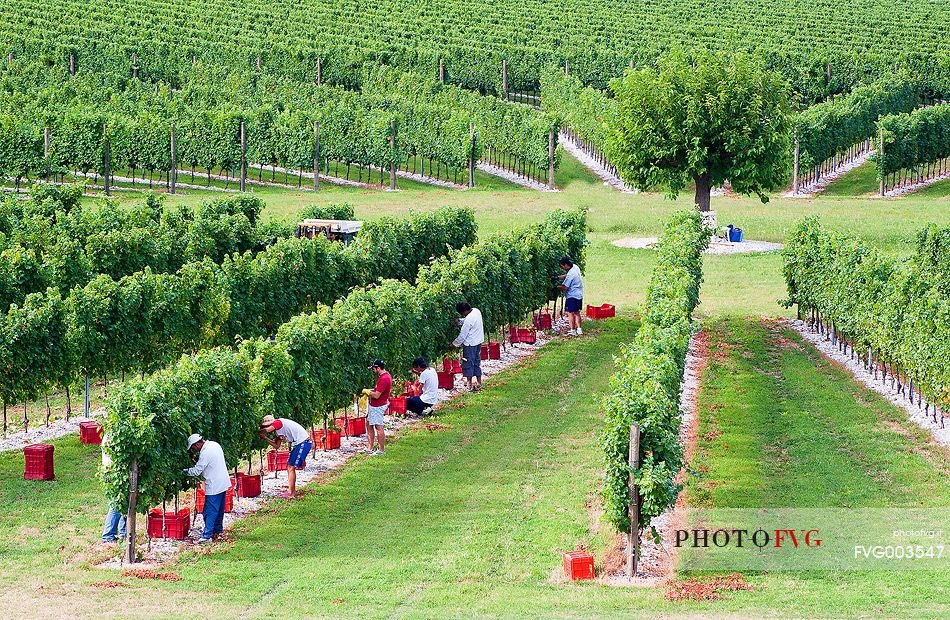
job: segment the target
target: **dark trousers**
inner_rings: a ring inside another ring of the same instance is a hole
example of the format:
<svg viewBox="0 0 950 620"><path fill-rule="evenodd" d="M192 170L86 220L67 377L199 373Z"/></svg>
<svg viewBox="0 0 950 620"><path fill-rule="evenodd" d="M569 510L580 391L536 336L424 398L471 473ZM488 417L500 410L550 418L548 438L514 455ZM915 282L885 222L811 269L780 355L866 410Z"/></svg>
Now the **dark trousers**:
<svg viewBox="0 0 950 620"><path fill-rule="evenodd" d="M407 409L413 413L420 414L427 408L432 407L432 405L425 402L418 396L413 396L408 398L407 397L406 405Z"/></svg>
<svg viewBox="0 0 950 620"><path fill-rule="evenodd" d="M225 511L225 507L226 491L215 495L206 495L202 513L204 520L204 528L202 534L202 538L210 538L223 532L223 522Z"/></svg>

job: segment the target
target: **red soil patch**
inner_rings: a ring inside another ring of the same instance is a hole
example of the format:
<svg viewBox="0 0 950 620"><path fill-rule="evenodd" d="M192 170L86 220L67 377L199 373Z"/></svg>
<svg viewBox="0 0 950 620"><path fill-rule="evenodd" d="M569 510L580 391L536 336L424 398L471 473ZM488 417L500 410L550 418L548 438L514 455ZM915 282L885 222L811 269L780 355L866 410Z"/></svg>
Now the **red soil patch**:
<svg viewBox="0 0 950 620"><path fill-rule="evenodd" d="M722 592L750 591L754 589L752 585L746 582L743 576L737 572L727 576L717 576L703 577L677 582L669 582L665 598L671 601L687 600L692 601L710 601L722 599Z"/></svg>
<svg viewBox="0 0 950 620"><path fill-rule="evenodd" d="M180 581L182 578L175 573L171 572L163 572L147 569L129 569L122 573L122 576L132 576L141 579L153 579L165 581Z"/></svg>
<svg viewBox="0 0 950 620"><path fill-rule="evenodd" d="M121 582L113 581L105 581L101 582L95 582L90 584L91 587L110 589L120 587L127 587L127 584Z"/></svg>

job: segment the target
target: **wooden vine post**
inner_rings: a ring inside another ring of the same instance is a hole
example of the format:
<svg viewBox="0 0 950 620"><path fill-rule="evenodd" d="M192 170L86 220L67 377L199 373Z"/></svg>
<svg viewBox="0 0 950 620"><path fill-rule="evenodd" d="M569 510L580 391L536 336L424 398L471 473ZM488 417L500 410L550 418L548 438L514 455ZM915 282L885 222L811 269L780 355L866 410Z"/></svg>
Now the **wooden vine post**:
<svg viewBox="0 0 950 620"><path fill-rule="evenodd" d="M314 131L314 147L313 170L313 187L314 191L318 191L319 187L320 137L320 123L315 121L313 125Z"/></svg>
<svg viewBox="0 0 950 620"><path fill-rule="evenodd" d="M396 148L396 123L395 119L391 119L390 126L389 147L390 145L389 187L391 191L396 189L396 162L395 158Z"/></svg>
<svg viewBox="0 0 950 620"><path fill-rule="evenodd" d="M799 173L800 151L800 145L799 138L796 136L794 144L793 176L793 194L797 195L799 192Z"/></svg>
<svg viewBox="0 0 950 620"><path fill-rule="evenodd" d="M879 127L879 138L877 152L878 150L878 161L883 164L884 142L884 131L883 127ZM880 193L882 197L885 195L886 186L885 185L885 175L882 175L880 181Z"/></svg>
<svg viewBox="0 0 950 620"><path fill-rule="evenodd" d="M445 79L445 73L444 58L440 57L439 62L439 79L440 83L444 83Z"/></svg>
<svg viewBox="0 0 950 620"><path fill-rule="evenodd" d="M555 189L555 160L556 142L555 129L551 128L549 131L549 145L548 152L549 158L548 181L548 185L549 189Z"/></svg>
<svg viewBox="0 0 950 620"><path fill-rule="evenodd" d="M71 52L69 56L69 67L70 75L75 75L75 57L74 53Z"/></svg>
<svg viewBox="0 0 950 620"><path fill-rule="evenodd" d="M639 548L639 494L632 473L639 468L639 456L640 430L638 424L631 424L628 457L631 473L628 479L628 490L630 498L628 513L630 524L630 529L628 533L628 544L627 573L628 577L633 578L636 572Z"/></svg>
<svg viewBox="0 0 950 620"><path fill-rule="evenodd" d="M240 158L240 177L239 186L240 192L245 192L247 172L246 159L246 126L243 120L240 123L240 147L241 151Z"/></svg>
<svg viewBox="0 0 950 620"><path fill-rule="evenodd" d="M129 507L127 515L127 548L126 559L130 564L135 563L137 558L136 549L136 509L138 490L138 474L137 459L133 459L130 470L129 503Z"/></svg>
<svg viewBox="0 0 950 620"><path fill-rule="evenodd" d="M468 187L472 189L475 185L475 166L476 144L476 136L474 122L470 122L470 145L468 167Z"/></svg>
<svg viewBox="0 0 950 620"><path fill-rule="evenodd" d="M108 124L103 124L103 135L104 139L103 148L103 178L104 192L108 197L110 194L111 158L110 147L110 141L108 133Z"/></svg>
<svg viewBox="0 0 950 620"><path fill-rule="evenodd" d="M170 166L169 177L170 193L174 195L176 193L177 171L176 135L176 129L173 124L170 130Z"/></svg>

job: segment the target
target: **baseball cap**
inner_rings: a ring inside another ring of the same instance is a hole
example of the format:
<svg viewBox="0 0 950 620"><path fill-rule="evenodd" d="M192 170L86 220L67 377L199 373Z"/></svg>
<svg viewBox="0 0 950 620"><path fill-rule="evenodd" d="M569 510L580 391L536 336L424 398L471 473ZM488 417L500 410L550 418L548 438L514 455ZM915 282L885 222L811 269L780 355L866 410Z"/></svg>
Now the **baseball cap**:
<svg viewBox="0 0 950 620"><path fill-rule="evenodd" d="M373 362L369 368L371 369L374 368L381 368L385 369L385 362L382 360L377 358Z"/></svg>
<svg viewBox="0 0 950 620"><path fill-rule="evenodd" d="M195 433L189 436L187 442L188 449L192 449L192 446L203 439L200 434Z"/></svg>

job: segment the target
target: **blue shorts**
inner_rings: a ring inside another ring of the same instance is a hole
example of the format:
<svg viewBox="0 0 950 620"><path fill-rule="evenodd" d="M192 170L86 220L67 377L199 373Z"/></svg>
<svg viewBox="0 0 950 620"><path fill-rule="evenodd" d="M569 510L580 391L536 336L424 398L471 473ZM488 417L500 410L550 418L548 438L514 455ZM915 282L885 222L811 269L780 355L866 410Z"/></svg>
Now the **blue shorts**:
<svg viewBox="0 0 950 620"><path fill-rule="evenodd" d="M564 308L566 312L571 313L580 312L583 304L583 300L578 298L574 298L568 297L566 299Z"/></svg>
<svg viewBox="0 0 950 620"><path fill-rule="evenodd" d="M307 456L312 448L312 441L307 440L292 448L288 460L288 466L298 469L302 468L304 466Z"/></svg>

